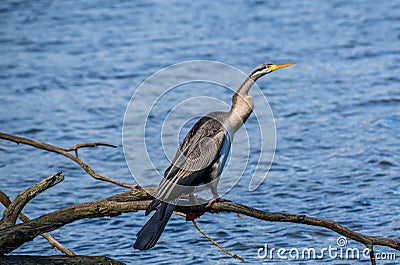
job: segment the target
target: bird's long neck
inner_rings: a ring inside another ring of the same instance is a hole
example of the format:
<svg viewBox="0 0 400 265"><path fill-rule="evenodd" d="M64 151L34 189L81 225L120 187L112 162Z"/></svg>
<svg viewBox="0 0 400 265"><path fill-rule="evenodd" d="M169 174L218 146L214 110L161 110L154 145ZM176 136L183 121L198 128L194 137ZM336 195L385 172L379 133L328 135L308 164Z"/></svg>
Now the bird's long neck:
<svg viewBox="0 0 400 265"><path fill-rule="evenodd" d="M232 105L231 109L229 113L229 120L234 129L235 132L244 124L252 112L254 107L253 99L247 94L255 81L251 77L247 77L246 79L236 91L232 98Z"/></svg>
<svg viewBox="0 0 400 265"><path fill-rule="evenodd" d="M234 96L237 94L244 95L242 96L247 96L250 89L252 87L256 80L253 79L255 78L247 77L244 82L240 85L236 92Z"/></svg>

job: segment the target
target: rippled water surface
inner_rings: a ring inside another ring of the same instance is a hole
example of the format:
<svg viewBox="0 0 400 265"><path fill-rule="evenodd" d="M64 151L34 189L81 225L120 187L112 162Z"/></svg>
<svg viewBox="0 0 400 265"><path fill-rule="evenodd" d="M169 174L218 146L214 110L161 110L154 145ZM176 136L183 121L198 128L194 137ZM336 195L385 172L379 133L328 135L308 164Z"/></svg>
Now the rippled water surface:
<svg viewBox="0 0 400 265"><path fill-rule="evenodd" d="M269 211L283 211L332 219L360 232L400 239L399 221L400 113L400 3L396 1L333 1L218 1L207 3L156 2L94 1L1 1L0 6L0 111L1 131L43 141L64 147L81 142L101 141L118 145L118 149L101 148L81 150L79 155L98 172L123 181L133 183L122 149L122 126L125 109L134 91L146 78L166 66L188 60L215 60L231 65L247 73L257 64L267 61L280 63L295 61L295 66L272 74L257 81L267 97L274 115L276 124L277 149L270 173L262 186L252 192L248 191L249 179L245 176L225 197L237 202ZM51 232L57 239L80 255L105 255L131 264L138 260L142 263L220 264L241 263L225 255L198 233L192 225L174 215L157 245L152 251L140 252L132 248L136 233L147 219L141 211L116 217L82 220ZM93 180L72 162L60 156L2 140L0 144L0 189L13 198L19 191L61 169L67 177L65 181L40 195L27 205L24 211L31 218L75 203L95 200L120 192L120 188ZM301 225L263 222L250 218L241 219L233 214L206 215L199 218L199 225L223 246L252 263L262 263L256 251L266 243L271 247L299 248L312 247L318 249L336 245L337 234L327 230ZM38 237L12 253L50 255L57 254L44 239ZM229 104L231 95L226 91L205 91L205 96L209 93ZM327 259L326 264L348 264L352 262ZM362 245L350 240L348 246L363 249ZM252 115L248 121L249 131L256 122ZM376 247L377 252L391 252L386 248ZM152 122L158 124L163 121L154 116ZM209 111L215 111L215 104L208 104ZM322 263L310 260L307 264ZM177 130L171 139L176 140ZM164 159L159 164L168 164Z"/></svg>

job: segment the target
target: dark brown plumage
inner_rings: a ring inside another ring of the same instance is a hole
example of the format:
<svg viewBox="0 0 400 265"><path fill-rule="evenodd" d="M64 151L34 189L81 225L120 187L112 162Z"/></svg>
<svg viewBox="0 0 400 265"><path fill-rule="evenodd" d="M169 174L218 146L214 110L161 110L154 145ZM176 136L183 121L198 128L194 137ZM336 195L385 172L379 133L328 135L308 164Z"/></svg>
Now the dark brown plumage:
<svg viewBox="0 0 400 265"><path fill-rule="evenodd" d="M159 206L155 213L137 234L137 239L134 246L135 249L144 250L151 248L156 244L173 212L176 201L180 196L193 193L196 186L205 183L211 190L214 198L209 202L209 206L219 198L217 191L218 179L221 174L229 154L234 133L240 128L250 115L253 109L253 100L248 96L248 92L256 80L266 74L278 69L292 65L292 64L277 65L270 63L265 63L256 67L249 76L237 90L232 99L232 109L228 112L213 112L206 115L197 122L188 133L180 145L170 166L165 170L164 177L159 186L156 196L146 210L146 215Z"/></svg>

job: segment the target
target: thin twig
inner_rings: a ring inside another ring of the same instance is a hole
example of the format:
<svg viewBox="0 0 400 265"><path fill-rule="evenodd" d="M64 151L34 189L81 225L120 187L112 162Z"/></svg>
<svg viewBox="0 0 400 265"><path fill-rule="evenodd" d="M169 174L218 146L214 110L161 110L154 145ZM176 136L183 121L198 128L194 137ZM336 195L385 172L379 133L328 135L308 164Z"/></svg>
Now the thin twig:
<svg viewBox="0 0 400 265"><path fill-rule="evenodd" d="M245 260L241 257L237 255L226 250L224 247L214 240L200 228L195 220L192 220L193 223L196 229L213 244L219 248L226 254L242 261L244 261ZM186 214L184 214L180 212L174 211L173 213L176 215L186 218ZM239 214L238 215L239 217Z"/></svg>
<svg viewBox="0 0 400 265"><path fill-rule="evenodd" d="M237 255L226 250L224 247L214 240L200 228L195 220L192 220L193 224L197 230L213 244L219 248L226 254L242 261L244 261L245 260L241 257ZM186 214L180 212L174 211L173 213L178 216L180 216L186 218Z"/></svg>
<svg viewBox="0 0 400 265"><path fill-rule="evenodd" d="M28 145L44 150L60 154L65 156L69 158L76 163L82 167L89 175L98 180L106 181L126 188L132 189L137 188L137 185L133 185L125 183L118 181L106 176L97 173L87 164L80 159L80 158L73 155L66 151L62 148L45 143L37 141L22 137L12 135L0 132L0 138L14 142L18 144L20 143Z"/></svg>
<svg viewBox="0 0 400 265"><path fill-rule="evenodd" d="M69 256L75 256L76 254L70 249L66 247L65 247L59 242L51 235L47 233L44 233L40 235L42 236L49 242L51 247L59 250L65 254ZM1 203L7 208L11 204L11 200L9 198L4 192L0 191L0 203ZM30 221L30 219L26 215L21 212L19 216L20 219L25 223Z"/></svg>
<svg viewBox="0 0 400 265"><path fill-rule="evenodd" d="M226 255L232 256L233 258L238 259L244 262L245 261L242 257L228 251L221 245L213 239L200 228L195 220L192 220L192 222L196 229L205 237L213 244L223 251Z"/></svg>
<svg viewBox="0 0 400 265"><path fill-rule="evenodd" d="M239 218L243 221L246 219L243 217L244 216L239 213L236 213L238 218Z"/></svg>
<svg viewBox="0 0 400 265"><path fill-rule="evenodd" d="M4 212L3 217L0 222L0 228L2 228L15 225L17 219L22 210L26 204L40 193L64 180L64 176L63 176L61 171L41 181L19 193L16 197L7 208Z"/></svg>
<svg viewBox="0 0 400 265"><path fill-rule="evenodd" d="M100 146L104 146L108 147L117 148L117 146L101 142L94 142L92 143L84 143L76 144L72 146L67 148L63 148L63 150L68 152L73 151L75 151L75 156L78 157L78 149L82 148L95 147Z"/></svg>
<svg viewBox="0 0 400 265"><path fill-rule="evenodd" d="M186 214L180 212L174 211L173 212L174 214L178 216L186 218Z"/></svg>
<svg viewBox="0 0 400 265"><path fill-rule="evenodd" d="M376 265L375 255L374 253L373 246L372 244L368 244L365 246L369 249L370 261L371 261L371 265Z"/></svg>

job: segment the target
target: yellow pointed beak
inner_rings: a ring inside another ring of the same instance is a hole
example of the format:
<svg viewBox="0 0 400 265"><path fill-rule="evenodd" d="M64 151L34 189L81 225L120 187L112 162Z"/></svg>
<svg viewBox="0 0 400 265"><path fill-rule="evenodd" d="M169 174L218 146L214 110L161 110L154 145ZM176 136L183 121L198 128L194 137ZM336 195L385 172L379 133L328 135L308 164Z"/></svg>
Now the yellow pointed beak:
<svg viewBox="0 0 400 265"><path fill-rule="evenodd" d="M269 67L270 70L273 71L283 68L291 66L295 64L294 62L290 62L292 63L282 64L275 65L277 64L275 64Z"/></svg>

